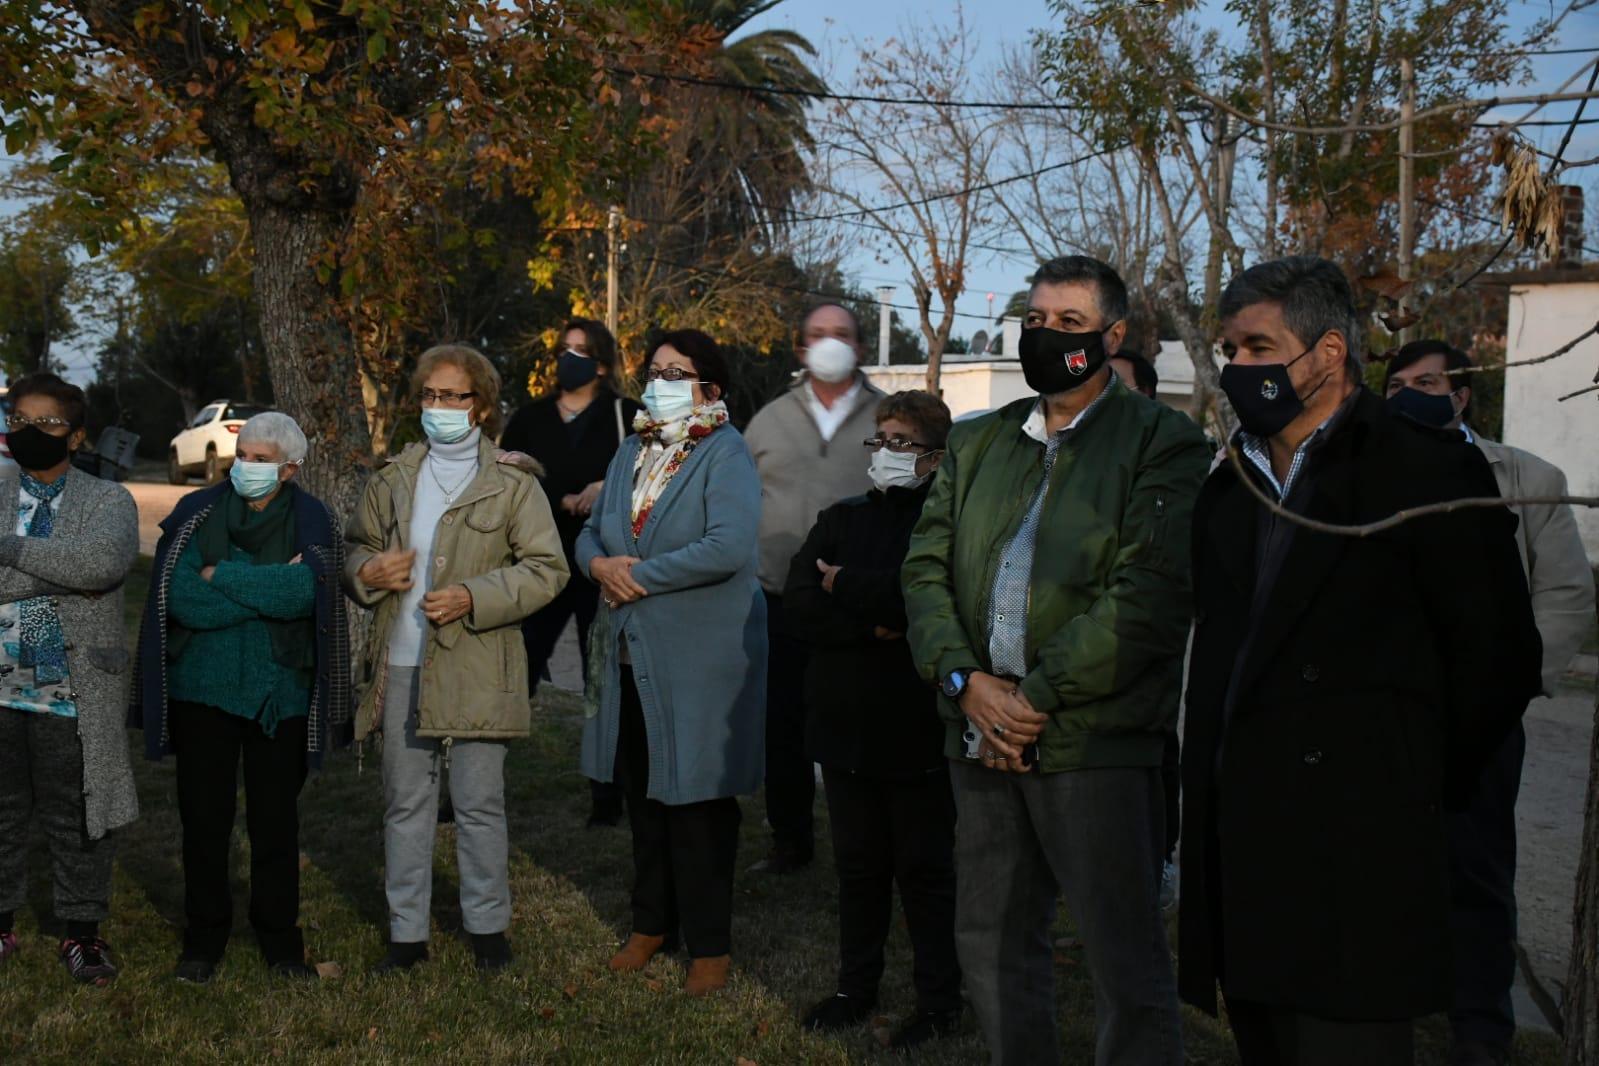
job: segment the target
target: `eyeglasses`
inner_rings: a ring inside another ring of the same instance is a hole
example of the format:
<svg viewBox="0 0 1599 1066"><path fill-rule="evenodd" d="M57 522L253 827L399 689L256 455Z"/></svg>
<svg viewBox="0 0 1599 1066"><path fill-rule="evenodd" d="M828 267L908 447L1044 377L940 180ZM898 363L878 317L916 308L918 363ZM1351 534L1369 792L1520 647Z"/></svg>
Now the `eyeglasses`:
<svg viewBox="0 0 1599 1066"><path fill-rule="evenodd" d="M903 437L886 438L881 435L866 439L863 443L868 450L876 451L886 446L890 451L903 453L918 449L925 451L931 450L931 446L927 444Z"/></svg>
<svg viewBox="0 0 1599 1066"><path fill-rule="evenodd" d="M448 390L436 390L425 388L420 390L420 399L424 407L435 403L450 407L454 407L466 403L476 397L476 392L459 392Z"/></svg>
<svg viewBox="0 0 1599 1066"><path fill-rule="evenodd" d="M657 368L651 367L646 371L646 379L650 381L661 380L673 381L692 380L700 380L694 372L678 367Z"/></svg>
<svg viewBox="0 0 1599 1066"><path fill-rule="evenodd" d="M37 418L31 418L18 414L10 414L5 420L8 431L13 432L19 431L30 426L35 426L49 434L59 436L64 435L72 430L71 424L66 420L52 416L44 416Z"/></svg>

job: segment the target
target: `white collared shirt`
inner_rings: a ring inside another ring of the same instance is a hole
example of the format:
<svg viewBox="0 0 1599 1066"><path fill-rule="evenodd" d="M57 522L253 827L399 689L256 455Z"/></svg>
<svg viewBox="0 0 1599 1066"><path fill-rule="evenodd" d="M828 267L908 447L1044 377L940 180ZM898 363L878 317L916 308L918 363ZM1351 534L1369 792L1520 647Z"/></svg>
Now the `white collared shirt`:
<svg viewBox="0 0 1599 1066"><path fill-rule="evenodd" d="M849 416L862 389L862 377L857 374L850 388L829 407L825 406L816 393L814 380L807 378L802 393L808 410L824 442L829 442Z"/></svg>

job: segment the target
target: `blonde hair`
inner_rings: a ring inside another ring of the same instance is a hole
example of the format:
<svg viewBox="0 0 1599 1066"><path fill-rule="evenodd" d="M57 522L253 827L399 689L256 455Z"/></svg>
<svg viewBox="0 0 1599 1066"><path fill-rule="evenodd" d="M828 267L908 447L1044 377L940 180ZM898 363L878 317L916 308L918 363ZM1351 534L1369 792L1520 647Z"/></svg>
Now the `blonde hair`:
<svg viewBox="0 0 1599 1066"><path fill-rule="evenodd" d="M497 439L502 429L503 418L499 400L501 384L498 372L485 356L470 346L452 343L434 346L422 353L412 376L411 387L413 398L419 398L425 382L440 365L455 366L468 376L475 395L473 409L485 436Z"/></svg>

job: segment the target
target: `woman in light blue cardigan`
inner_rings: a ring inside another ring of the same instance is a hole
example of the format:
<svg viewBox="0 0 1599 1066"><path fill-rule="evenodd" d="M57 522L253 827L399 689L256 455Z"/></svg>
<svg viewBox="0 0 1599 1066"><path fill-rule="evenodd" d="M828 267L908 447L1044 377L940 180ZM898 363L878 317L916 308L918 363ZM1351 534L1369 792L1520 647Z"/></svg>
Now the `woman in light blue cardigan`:
<svg viewBox="0 0 1599 1066"><path fill-rule="evenodd" d="M663 337L647 362L646 408L609 466L600 498L576 545L576 562L601 588L603 607L591 638L590 703L598 708L585 727L581 770L594 781L619 781L628 802L635 864L632 935L610 964L618 972L640 969L681 932L692 961L684 990L699 996L725 986L729 966L732 892L740 811L735 796L755 792L763 779L767 643L764 602L756 575L756 537L762 489L743 437L726 420L727 365L710 336L687 329Z"/></svg>

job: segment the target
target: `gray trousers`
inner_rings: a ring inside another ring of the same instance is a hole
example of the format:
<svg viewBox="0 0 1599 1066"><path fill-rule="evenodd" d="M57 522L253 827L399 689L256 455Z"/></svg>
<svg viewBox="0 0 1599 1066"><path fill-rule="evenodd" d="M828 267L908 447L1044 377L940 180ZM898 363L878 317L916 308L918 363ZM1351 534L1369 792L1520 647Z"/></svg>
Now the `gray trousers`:
<svg viewBox="0 0 1599 1066"><path fill-rule="evenodd" d="M386 808L384 827L387 901L390 915L390 940L397 943L425 942L429 937L434 842L438 826L439 780L443 758L441 740L417 738L418 668L392 667L388 670L383 717L382 765ZM494 741L454 741L450 747L448 781L455 818L460 899L464 928L470 934L504 933L511 921L511 902L508 881L508 838L503 779L506 744Z"/></svg>
<svg viewBox="0 0 1599 1066"><path fill-rule="evenodd" d="M956 849L957 894L956 939L967 989L996 1066L1018 1066L1060 1062L1051 931L1057 896L1063 893L1094 976L1097 1066L1180 1066L1183 1060L1177 998L1169 948L1157 898L1164 834L1161 788L1157 769L1110 769L1012 775L954 760L950 769L958 810Z"/></svg>
<svg viewBox="0 0 1599 1066"><path fill-rule="evenodd" d="M36 822L45 836L52 862L55 918L65 921L102 921L108 916L115 845L110 833L96 841L87 837L84 805L82 752L76 720L0 707L0 915L20 910L26 899L26 861L30 824Z"/></svg>

